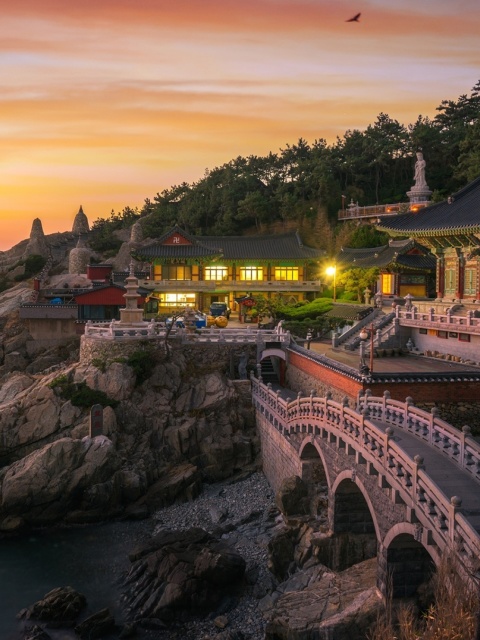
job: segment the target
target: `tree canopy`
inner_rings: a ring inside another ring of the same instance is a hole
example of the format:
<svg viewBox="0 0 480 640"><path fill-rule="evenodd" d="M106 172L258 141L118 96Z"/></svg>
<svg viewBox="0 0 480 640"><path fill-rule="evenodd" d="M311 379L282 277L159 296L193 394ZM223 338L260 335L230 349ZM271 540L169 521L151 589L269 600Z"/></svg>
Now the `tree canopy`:
<svg viewBox="0 0 480 640"><path fill-rule="evenodd" d="M456 100L443 100L437 108L437 115L432 119L419 115L415 122L406 126L380 112L375 122L362 131L355 129L347 131L330 146L321 138L310 143L302 138L275 153L271 152L265 156L238 157L220 166L206 171L204 177L191 184L185 182L161 191L151 200L147 199L139 212L126 207L119 215L112 212L109 220L98 219L92 226L98 249L114 249L112 232L130 225L140 218L145 237L158 237L176 223L196 235L240 235L253 231L273 231L290 226L307 229L313 241L328 250L335 249L335 238L325 230L336 222L338 210L352 199L361 206L408 201L406 194L413 185L415 152L421 148L427 161L427 182L437 198L446 197L480 174L479 140L480 136L480 81L469 94L462 95ZM319 229L319 217L323 220Z"/></svg>

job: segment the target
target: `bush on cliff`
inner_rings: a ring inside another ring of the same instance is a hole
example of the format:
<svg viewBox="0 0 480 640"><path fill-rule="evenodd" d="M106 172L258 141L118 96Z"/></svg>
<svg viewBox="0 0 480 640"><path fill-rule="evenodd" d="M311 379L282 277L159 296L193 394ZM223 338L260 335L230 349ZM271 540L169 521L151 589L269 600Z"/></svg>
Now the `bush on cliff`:
<svg viewBox="0 0 480 640"><path fill-rule="evenodd" d="M92 389L84 382L74 383L69 382L67 376L59 376L50 383L49 387L58 391L59 395L63 398L70 401L72 405L84 408L88 408L95 404L100 404L105 407L106 406L114 407L118 405L117 401L108 397L104 392Z"/></svg>

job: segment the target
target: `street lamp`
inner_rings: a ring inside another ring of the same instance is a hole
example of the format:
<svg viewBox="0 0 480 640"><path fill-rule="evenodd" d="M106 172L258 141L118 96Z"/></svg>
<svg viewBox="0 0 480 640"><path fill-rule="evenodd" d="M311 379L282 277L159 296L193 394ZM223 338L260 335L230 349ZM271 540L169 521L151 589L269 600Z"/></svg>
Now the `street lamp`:
<svg viewBox="0 0 480 640"><path fill-rule="evenodd" d="M360 372L365 371L366 366L364 357L365 353L365 343L370 335L370 361L369 372L371 376L373 373L373 360L374 350L373 346L374 340L374 327L373 322L369 328L363 327L359 334L359 336L362 341L360 348L361 353L360 362Z"/></svg>
<svg viewBox="0 0 480 640"><path fill-rule="evenodd" d="M333 276L333 302L336 302L336 266L328 266L326 270L327 275L332 276Z"/></svg>

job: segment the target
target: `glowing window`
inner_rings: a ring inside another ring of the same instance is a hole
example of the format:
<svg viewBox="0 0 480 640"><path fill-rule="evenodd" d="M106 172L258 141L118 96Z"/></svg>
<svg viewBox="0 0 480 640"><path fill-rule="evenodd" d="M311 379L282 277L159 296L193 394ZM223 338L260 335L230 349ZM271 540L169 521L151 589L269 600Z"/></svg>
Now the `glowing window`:
<svg viewBox="0 0 480 640"><path fill-rule="evenodd" d="M299 277L299 271L298 267L275 267L275 280L284 281L298 281Z"/></svg>
<svg viewBox="0 0 480 640"><path fill-rule="evenodd" d="M167 265L163 267L162 276L163 274L163 280L191 280L191 267L183 265Z"/></svg>
<svg viewBox="0 0 480 640"><path fill-rule="evenodd" d="M228 279L228 271L227 267L219 266L213 267L205 267L204 272L204 280L208 280L219 281Z"/></svg>
<svg viewBox="0 0 480 640"><path fill-rule="evenodd" d="M250 267L248 266L240 268L240 280L244 281L248 281L263 280L263 267L258 267L254 266Z"/></svg>
<svg viewBox="0 0 480 640"><path fill-rule="evenodd" d="M393 288L393 275L391 274L386 274L386 273L381 275L382 283L382 285L381 289L383 294L390 295L394 293Z"/></svg>

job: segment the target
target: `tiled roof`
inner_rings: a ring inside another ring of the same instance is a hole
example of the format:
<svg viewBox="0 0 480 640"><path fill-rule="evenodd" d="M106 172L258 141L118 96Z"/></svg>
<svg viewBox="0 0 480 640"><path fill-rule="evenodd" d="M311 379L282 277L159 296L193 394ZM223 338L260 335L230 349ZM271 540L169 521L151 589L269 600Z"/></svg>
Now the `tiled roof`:
<svg viewBox="0 0 480 640"><path fill-rule="evenodd" d="M197 258L204 258L208 257L213 258L222 254L221 249L212 249L197 243L192 245L186 245L176 244L164 245L156 243L144 247L140 247L135 250L135 254L142 258L180 258L188 259Z"/></svg>
<svg viewBox="0 0 480 640"><path fill-rule="evenodd" d="M199 241L208 246L222 246L223 256L227 260L242 260L246 259L259 260L277 260L281 259L300 260L318 259L325 252L303 245L298 232L277 235L251 236L201 237Z"/></svg>
<svg viewBox="0 0 480 640"><path fill-rule="evenodd" d="M392 217L380 218L377 228L392 233L414 236L421 236L474 233L480 232L480 178L478 178L446 200L421 209L415 213L411 212Z"/></svg>
<svg viewBox="0 0 480 640"><path fill-rule="evenodd" d="M193 244L162 244L162 241L171 235L172 231L167 232L164 236L153 243L136 249L136 254L143 258L178 258L182 259L203 258L222 258L227 261L264 260L315 260L325 253L324 251L304 246L297 232L276 235L254 236L190 236L176 226L175 230L189 240Z"/></svg>
<svg viewBox="0 0 480 640"><path fill-rule="evenodd" d="M373 309L372 307L367 305L335 303L332 309L325 313L325 316L330 317L339 318L347 320L360 320L371 313L372 313Z"/></svg>
<svg viewBox="0 0 480 640"><path fill-rule="evenodd" d="M435 257L426 249L411 239L404 240L391 240L389 244L373 248L343 248L337 258L337 262L341 265L365 268L376 267L381 268L393 263L401 265L411 269L435 269ZM419 249L422 253L410 255L407 253L414 248Z"/></svg>

